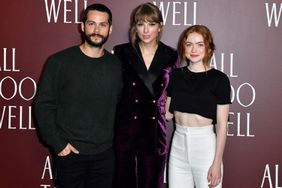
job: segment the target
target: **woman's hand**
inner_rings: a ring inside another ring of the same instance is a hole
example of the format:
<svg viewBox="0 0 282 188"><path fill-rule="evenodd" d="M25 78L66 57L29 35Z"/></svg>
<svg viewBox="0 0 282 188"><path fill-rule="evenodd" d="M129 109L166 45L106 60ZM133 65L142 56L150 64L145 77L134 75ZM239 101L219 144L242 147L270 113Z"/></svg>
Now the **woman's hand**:
<svg viewBox="0 0 282 188"><path fill-rule="evenodd" d="M165 115L166 120L169 121L173 119L173 114L168 111L167 111Z"/></svg>
<svg viewBox="0 0 282 188"><path fill-rule="evenodd" d="M169 112L169 108L171 101L171 97L167 97L166 100L166 110L165 117L167 121L169 121L173 119L173 114Z"/></svg>
<svg viewBox="0 0 282 188"><path fill-rule="evenodd" d="M221 164L217 165L218 164L212 164L212 165L209 170L208 173L207 180L208 178L209 186L210 188L215 187L220 183L221 179Z"/></svg>

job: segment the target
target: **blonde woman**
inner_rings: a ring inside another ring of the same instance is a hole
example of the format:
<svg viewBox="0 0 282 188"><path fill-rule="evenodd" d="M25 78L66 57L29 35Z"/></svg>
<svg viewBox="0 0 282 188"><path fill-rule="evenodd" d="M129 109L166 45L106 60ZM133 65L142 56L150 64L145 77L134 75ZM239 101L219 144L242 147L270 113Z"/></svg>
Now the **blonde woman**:
<svg viewBox="0 0 282 188"><path fill-rule="evenodd" d="M169 79L169 74L176 65L178 57L177 52L160 41L161 34L163 27L163 21L160 9L151 3L140 4L133 12L130 33L130 43L118 45L114 49L115 54L121 59L123 68L123 87L121 100L118 105L117 112L117 122L115 132L116 170L116 188L162 188L164 179L164 170L167 157L168 147L166 136L165 110L166 90Z"/></svg>

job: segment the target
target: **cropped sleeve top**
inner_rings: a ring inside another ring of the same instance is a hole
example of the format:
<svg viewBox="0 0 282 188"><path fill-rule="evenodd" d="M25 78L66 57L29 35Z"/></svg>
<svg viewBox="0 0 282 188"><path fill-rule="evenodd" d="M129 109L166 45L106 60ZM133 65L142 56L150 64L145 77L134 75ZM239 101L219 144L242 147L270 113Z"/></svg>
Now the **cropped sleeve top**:
<svg viewBox="0 0 282 188"><path fill-rule="evenodd" d="M213 68L207 71L198 73L192 72L186 67L182 67L177 69L176 69L171 72L170 80L167 92L167 96L171 98L171 102L169 110L172 114L175 110L176 111L187 113L194 113L213 120L213 124L216 124L216 119L217 105L231 104L230 95L231 88L230 86L230 82L226 74L220 71Z"/></svg>

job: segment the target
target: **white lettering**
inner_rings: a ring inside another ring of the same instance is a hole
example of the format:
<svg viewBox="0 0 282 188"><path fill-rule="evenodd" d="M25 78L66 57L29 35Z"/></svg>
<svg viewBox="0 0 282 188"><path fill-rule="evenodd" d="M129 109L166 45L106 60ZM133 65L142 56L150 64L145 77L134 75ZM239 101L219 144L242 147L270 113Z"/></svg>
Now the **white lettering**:
<svg viewBox="0 0 282 188"><path fill-rule="evenodd" d="M0 124L0 129L1 129L3 124L5 112L6 110L6 106L3 106L2 109L1 119Z"/></svg>
<svg viewBox="0 0 282 188"><path fill-rule="evenodd" d="M160 2L159 8L161 12L163 17L163 22L165 23L163 23L165 26L168 14L168 11L170 6L170 2L167 2L167 6L165 11L164 8L165 10L164 5L164 3L162 2ZM153 0L153 4L157 6L156 2L154 1Z"/></svg>
<svg viewBox="0 0 282 188"><path fill-rule="evenodd" d="M12 110L18 108L15 106L8 106L8 110L9 108L8 113L8 129L16 129L16 127L12 127L12 118L16 118L16 116L12 114Z"/></svg>
<svg viewBox="0 0 282 188"><path fill-rule="evenodd" d="M230 131L231 128L230 127L235 124L233 123L235 122L229 121L227 123L227 136L234 136L234 134L231 134ZM234 115L234 112L229 112L229 116L232 115Z"/></svg>
<svg viewBox="0 0 282 188"><path fill-rule="evenodd" d="M275 167L275 175L276 179L275 184L275 188L281 188L282 188L281 186L279 187L278 182L279 176L278 172L279 168L279 165L276 164Z"/></svg>
<svg viewBox="0 0 282 188"><path fill-rule="evenodd" d="M42 179L44 179L47 172L49 174L49 178L52 179L53 179L52 170L50 157L48 155L46 158L44 167L43 172L41 178Z"/></svg>
<svg viewBox="0 0 282 188"><path fill-rule="evenodd" d="M48 23L55 22L53 23L57 23L60 15L60 12L62 9L63 13L63 23L69 24L73 22L77 24L82 22L79 21L80 12L80 8L79 3L82 1L76 0L58 0L56 6L56 0L50 0L50 2L49 4L49 0L45 0L45 5L47 20ZM87 5L87 0L84 0L83 3L83 9L86 9ZM73 3L74 8L74 12L71 8L72 6L69 4ZM63 2L63 3L60 2L64 1ZM72 20L73 18L73 21L70 20Z"/></svg>
<svg viewBox="0 0 282 188"><path fill-rule="evenodd" d="M266 12L268 27L271 27L273 19L274 19L275 28L276 27L278 27L280 20L280 18L282 10L282 3L280 3L280 7L279 12L278 14L277 11L276 3L273 3L272 6L271 13L270 10L269 3L265 3Z"/></svg>
<svg viewBox="0 0 282 188"><path fill-rule="evenodd" d="M244 83L240 85L237 90L237 95L236 93L237 98L236 98L239 104L244 107L248 107L252 105L254 102L256 97L256 93L255 89L251 84L247 83ZM251 90L251 94L250 96L252 97L250 102L245 104L243 104L241 100L240 95L241 88L245 87L243 86L249 87Z"/></svg>
<svg viewBox="0 0 282 188"><path fill-rule="evenodd" d="M182 12L176 11L176 7L178 3L179 4L181 5L181 2L173 2L173 16L172 14L173 18L172 16L173 21L173 25L182 25L180 23L176 23L176 15L181 13Z"/></svg>
<svg viewBox="0 0 282 188"><path fill-rule="evenodd" d="M41 184L40 187L47 188L52 186L50 185Z"/></svg>
<svg viewBox="0 0 282 188"><path fill-rule="evenodd" d="M71 0L64 0L64 23L71 23L71 21L67 21L67 12L71 12L71 9L67 9L67 2L71 2Z"/></svg>
<svg viewBox="0 0 282 188"><path fill-rule="evenodd" d="M6 100L10 100L15 97L15 96L17 92L17 84L16 82L12 77L8 76L0 80L0 96ZM12 88L13 91L11 96L9 97L4 96L3 91L4 90L3 87L4 89L3 85L4 81L6 81L7 80L11 80L12 82L12 87L8 87L11 88Z"/></svg>
<svg viewBox="0 0 282 188"><path fill-rule="evenodd" d="M214 68L219 70L223 72L229 76L230 77L238 77L238 75L234 74L234 64L233 62L234 58L234 54L232 53L229 54L229 74L225 69L225 63L228 63L225 60L225 55L226 54L222 53L220 55L220 68L217 64L216 56L214 53L210 61L210 63L211 67L215 67Z"/></svg>
<svg viewBox="0 0 282 188"><path fill-rule="evenodd" d="M28 101L34 98L34 97L36 93L37 87L36 83L33 79L29 77L26 77L20 81L19 86L19 94L21 97L23 99L27 101ZM25 80L30 80L32 84L33 92L31 96L29 97L25 97L22 92L23 90L22 85Z"/></svg>
<svg viewBox="0 0 282 188"><path fill-rule="evenodd" d="M9 76L7 76L0 80L0 97L6 100L10 100L14 98L16 95L18 93L22 100L29 101L33 99L36 93L37 87L35 80L30 77L26 77L20 80L19 84L17 84L16 80ZM29 88L28 90L23 87L23 84L29 82L31 83L31 87L32 89ZM5 91L7 92L7 89L4 88L9 88L8 92L9 91L11 91L10 96L8 96L9 94L3 92ZM23 93L25 92L31 92L31 95L30 93L28 97L27 95L29 94Z"/></svg>
<svg viewBox="0 0 282 188"><path fill-rule="evenodd" d="M18 128L20 130L35 130L35 127L33 126L32 113L32 107L30 106L4 106L2 107L2 111L0 114L1 115L0 120L0 129L4 127L4 120L7 120L7 125L6 123L7 129L9 129L14 130ZM17 117L18 119L18 124L15 124L15 121L14 121ZM23 118L27 116L27 120ZM24 121L26 121L26 124L24 124Z"/></svg>
<svg viewBox="0 0 282 188"><path fill-rule="evenodd" d="M23 110L23 106L19 106L19 129L22 130L35 130L35 127L32 126L32 107L30 106L28 106L28 127L24 127L23 124L23 116L24 112Z"/></svg>
<svg viewBox="0 0 282 188"><path fill-rule="evenodd" d="M11 66L10 70L8 67L7 58L7 48L3 48L3 71L0 66L0 71L9 72L20 72L20 70L18 69L16 69L16 63L15 59L16 49L14 48L12 48L12 57Z"/></svg>
<svg viewBox="0 0 282 188"><path fill-rule="evenodd" d="M273 188L272 183L270 171L269 166L269 164L267 164L265 168L263 179L262 181L261 188L263 188L264 183L265 179L268 179L269 184L269 188Z"/></svg>
<svg viewBox="0 0 282 188"><path fill-rule="evenodd" d="M188 14L187 16L188 12L188 2L184 2L184 14L185 12L184 19L184 25L187 26L196 25L197 6L197 2L194 2L193 5L193 24L189 24L188 21Z"/></svg>
<svg viewBox="0 0 282 188"><path fill-rule="evenodd" d="M255 135L252 135L250 129L251 125L250 120L251 118L250 113L246 113L246 116L242 117L241 114L241 112L236 113L236 114L233 112L229 112L229 115L230 119L227 124L228 129L227 134L227 136L234 136L234 134L231 129L233 128L231 128L234 124L234 120L237 127L236 132L236 136L241 137L255 137ZM245 124L240 123L243 122L240 120L244 120ZM235 118L232 122L233 116ZM241 132L245 131L244 132L244 133Z"/></svg>
<svg viewBox="0 0 282 188"><path fill-rule="evenodd" d="M60 10L61 0L57 1L59 2L56 9L55 4L55 0L51 0L51 4L49 9L48 4L48 0L45 0L45 6L47 18L48 23L52 22L51 21L51 17L53 14L54 23L57 23L58 17Z"/></svg>
<svg viewBox="0 0 282 188"><path fill-rule="evenodd" d="M78 8L79 10L78 6L79 8L78 4L79 0L75 0L75 23L81 23L79 20L79 11ZM84 11L87 7L87 0L84 0Z"/></svg>
<svg viewBox="0 0 282 188"><path fill-rule="evenodd" d="M268 183L270 185L266 187L273 188L272 180L271 178L271 174L269 164L266 164L266 165L263 177L262 182L260 187L263 188L265 183L265 180L268 179ZM274 188L282 188L282 187L278 185L279 174L278 173L279 169L279 165L277 163L275 166L275 186Z"/></svg>
<svg viewBox="0 0 282 188"><path fill-rule="evenodd" d="M162 14L164 23L162 24L166 25L168 20L166 19L168 18L172 18L172 22L171 24L175 26L179 26L183 25L188 26L194 25L196 24L197 8L197 2L193 2L193 6L191 9L188 5L188 2L174 1L172 3L170 2L162 2L164 1L159 2L159 4L158 6L156 1L153 1L153 5L154 4L159 7L160 10ZM182 17L183 15L183 20L178 20ZM168 17L169 13L173 14L170 17L169 15ZM193 23L188 23L188 21L189 20ZM180 7L182 6L183 8L181 9Z"/></svg>
<svg viewBox="0 0 282 188"><path fill-rule="evenodd" d="M254 102L256 98L256 91L254 87L249 83L245 82L247 83L240 84L236 91L232 85L231 86L231 100L232 104L235 100L243 107L247 107L251 106ZM245 99L247 97L241 97L241 93L243 93L251 98L249 102L245 101L243 102L241 98ZM243 90L243 88L249 89L248 88L251 90ZM252 92L247 92L247 91L251 91Z"/></svg>
<svg viewBox="0 0 282 188"><path fill-rule="evenodd" d="M255 135L251 135L250 132L250 113L247 113L246 123L247 127L247 137L255 137Z"/></svg>

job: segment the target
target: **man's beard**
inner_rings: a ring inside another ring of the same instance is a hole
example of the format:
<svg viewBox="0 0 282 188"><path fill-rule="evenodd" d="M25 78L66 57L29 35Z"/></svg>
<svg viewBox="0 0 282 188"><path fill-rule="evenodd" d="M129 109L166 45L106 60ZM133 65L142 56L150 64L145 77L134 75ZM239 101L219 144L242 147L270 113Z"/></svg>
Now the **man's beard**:
<svg viewBox="0 0 282 188"><path fill-rule="evenodd" d="M106 42L108 40L109 34L107 36L103 36L99 34L95 34L95 33L87 35L84 31L83 33L83 36L85 40L90 46L98 48L101 48ZM92 37L97 37L97 36L101 38L101 41L97 43L92 41L91 38Z"/></svg>

